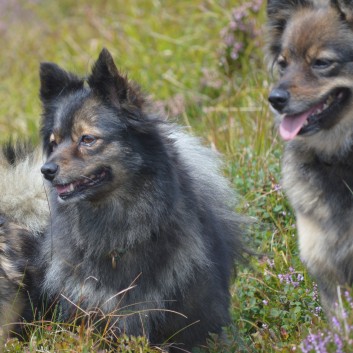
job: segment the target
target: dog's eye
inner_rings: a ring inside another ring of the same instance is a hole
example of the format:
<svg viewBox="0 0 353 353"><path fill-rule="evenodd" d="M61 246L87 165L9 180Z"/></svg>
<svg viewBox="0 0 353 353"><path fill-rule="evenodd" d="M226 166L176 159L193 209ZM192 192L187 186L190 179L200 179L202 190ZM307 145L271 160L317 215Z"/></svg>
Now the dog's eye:
<svg viewBox="0 0 353 353"><path fill-rule="evenodd" d="M312 67L315 69L325 69L330 67L333 63L333 61L329 59L317 59L313 61Z"/></svg>
<svg viewBox="0 0 353 353"><path fill-rule="evenodd" d="M49 148L49 153L52 153L55 149L57 146L57 142L56 142L54 134L51 134L49 139L48 150Z"/></svg>
<svg viewBox="0 0 353 353"><path fill-rule="evenodd" d="M51 140L53 141L50 141L48 145L49 153L52 153L55 149L57 146L57 144L55 140Z"/></svg>
<svg viewBox="0 0 353 353"><path fill-rule="evenodd" d="M280 57L277 61L277 65L280 72L283 72L285 70L288 65L287 61L282 57Z"/></svg>
<svg viewBox="0 0 353 353"><path fill-rule="evenodd" d="M97 139L92 135L83 135L80 140L80 144L86 146L91 146L95 143Z"/></svg>

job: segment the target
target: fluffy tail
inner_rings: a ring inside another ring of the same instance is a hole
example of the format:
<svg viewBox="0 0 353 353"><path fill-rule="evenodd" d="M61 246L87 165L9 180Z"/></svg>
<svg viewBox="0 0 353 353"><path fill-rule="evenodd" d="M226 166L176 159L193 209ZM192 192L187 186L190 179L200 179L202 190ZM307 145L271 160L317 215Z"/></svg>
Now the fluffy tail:
<svg viewBox="0 0 353 353"><path fill-rule="evenodd" d="M33 148L29 143L8 143L0 150L0 214L3 214L9 221L13 222L35 234L43 232L45 226L48 218L49 212L48 204L40 168L43 162L40 148Z"/></svg>

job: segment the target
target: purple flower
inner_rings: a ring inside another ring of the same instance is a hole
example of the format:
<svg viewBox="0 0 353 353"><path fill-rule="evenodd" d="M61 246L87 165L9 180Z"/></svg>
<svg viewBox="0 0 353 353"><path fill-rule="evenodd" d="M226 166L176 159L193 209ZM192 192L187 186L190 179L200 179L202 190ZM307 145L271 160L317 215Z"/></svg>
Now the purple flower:
<svg viewBox="0 0 353 353"><path fill-rule="evenodd" d="M237 51L233 50L232 50L230 54L230 57L234 60L235 60L239 57L239 53Z"/></svg>
<svg viewBox="0 0 353 353"><path fill-rule="evenodd" d="M322 310L321 306L318 306L314 308L314 312L312 313L316 316L319 316Z"/></svg>
<svg viewBox="0 0 353 353"><path fill-rule="evenodd" d="M234 34L231 33L227 33L224 37L224 43L229 47L234 45L234 43L235 39Z"/></svg>
<svg viewBox="0 0 353 353"><path fill-rule="evenodd" d="M279 184L274 184L273 186L273 190L277 192L281 190L281 185Z"/></svg>
<svg viewBox="0 0 353 353"><path fill-rule="evenodd" d="M229 28L233 31L235 31L238 27L238 25L236 21L232 20L229 25Z"/></svg>
<svg viewBox="0 0 353 353"><path fill-rule="evenodd" d="M353 308L353 301L351 296L349 292L350 291L345 291L344 294L346 300L350 307Z"/></svg>
<svg viewBox="0 0 353 353"><path fill-rule="evenodd" d="M336 329L340 329L341 327L340 323L336 317L332 317L332 323Z"/></svg>
<svg viewBox="0 0 353 353"><path fill-rule="evenodd" d="M343 350L343 343L341 338L337 333L335 334L334 335L334 342L336 346L336 353L344 353Z"/></svg>
<svg viewBox="0 0 353 353"><path fill-rule="evenodd" d="M274 261L275 260L267 259L267 263L270 268L272 269L275 265Z"/></svg>
<svg viewBox="0 0 353 353"><path fill-rule="evenodd" d="M297 276L297 280L300 282L304 280L304 276L302 274L298 274Z"/></svg>
<svg viewBox="0 0 353 353"><path fill-rule="evenodd" d="M258 12L264 0L249 0L249 1L232 9L228 25L222 29L220 33L223 43L222 51L220 53L220 63L227 71L227 73L232 73L241 65L241 61L239 59L249 45L253 46L255 38L260 34L258 23L251 17Z"/></svg>

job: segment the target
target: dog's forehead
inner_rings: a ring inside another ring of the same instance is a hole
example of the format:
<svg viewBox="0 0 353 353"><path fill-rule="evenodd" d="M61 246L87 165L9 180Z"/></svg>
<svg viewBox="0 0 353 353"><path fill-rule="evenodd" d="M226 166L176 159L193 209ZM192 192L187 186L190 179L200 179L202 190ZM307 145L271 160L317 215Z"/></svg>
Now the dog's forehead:
<svg viewBox="0 0 353 353"><path fill-rule="evenodd" d="M337 11L329 7L325 7L323 8L303 8L294 13L288 22L282 38L282 46L283 50L288 52L288 55L311 56L316 56L320 51L325 50L337 43L338 39L337 32L346 31L344 25L340 20Z"/></svg>
<svg viewBox="0 0 353 353"><path fill-rule="evenodd" d="M92 129L96 126L97 128L102 115L104 115L106 109L96 98L80 92L71 94L57 104L55 115L53 130L62 135L74 133L81 133L82 131L86 131L89 125Z"/></svg>
<svg viewBox="0 0 353 353"><path fill-rule="evenodd" d="M66 97L57 105L54 119L53 130L57 136L64 137L80 136L84 134L90 134L97 135L113 133L121 128L125 124L119 124L120 120L116 111L103 103L100 99L93 95L87 94L78 94L74 93Z"/></svg>
<svg viewBox="0 0 353 353"><path fill-rule="evenodd" d="M86 99L84 92L78 91L64 96L60 99L57 99L54 106L55 107L53 119L53 130L58 131L56 132L63 131L70 131L72 127L73 123L73 118L78 110L80 110Z"/></svg>

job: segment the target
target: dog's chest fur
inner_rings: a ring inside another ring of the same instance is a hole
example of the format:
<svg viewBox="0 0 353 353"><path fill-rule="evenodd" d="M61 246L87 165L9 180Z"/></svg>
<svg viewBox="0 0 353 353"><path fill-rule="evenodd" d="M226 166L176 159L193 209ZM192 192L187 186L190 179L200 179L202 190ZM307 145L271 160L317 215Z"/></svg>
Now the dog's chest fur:
<svg viewBox="0 0 353 353"><path fill-rule="evenodd" d="M154 236L153 231L148 223L144 226L142 220L124 228L119 215L119 207L108 204L104 207L96 209L81 202L76 205L66 206L66 210L60 209L60 205L53 204L56 215L52 225L52 234L48 233L46 237L42 255L48 267L44 285L45 291L55 299L58 295L62 313L65 319L73 315L78 308L83 312L98 310L105 315L120 314L126 311L134 311L156 309L163 310L167 303L177 299L182 288L187 286L196 268L207 267L204 245L197 239L185 242L172 234L168 237ZM122 253L113 260L114 255L118 250ZM173 252L167 256L169 248L173 248ZM135 240L128 243L126 239ZM185 230L189 225L185 224ZM130 322L130 326L135 324Z"/></svg>
<svg viewBox="0 0 353 353"><path fill-rule="evenodd" d="M353 283L353 277L353 223L353 152L348 153L344 158L336 158L329 161L320 159L316 153L301 145L299 141L291 141L286 147L283 163L283 185L286 192L296 213L300 250L300 255L311 273L325 283L321 284L325 296L333 298L336 284Z"/></svg>

